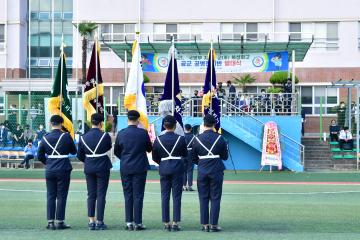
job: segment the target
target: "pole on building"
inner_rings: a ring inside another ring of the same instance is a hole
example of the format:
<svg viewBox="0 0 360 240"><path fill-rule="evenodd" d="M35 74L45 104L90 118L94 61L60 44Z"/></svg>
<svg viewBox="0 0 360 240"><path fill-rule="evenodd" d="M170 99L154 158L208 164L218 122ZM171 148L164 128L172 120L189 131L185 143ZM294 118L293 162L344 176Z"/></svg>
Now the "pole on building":
<svg viewBox="0 0 360 240"><path fill-rule="evenodd" d="M52 81L54 78L54 11L55 13L54 6L54 0L52 0L51 3L52 7L51 12L52 13L51 20L51 51L51 75Z"/></svg>
<svg viewBox="0 0 360 240"><path fill-rule="evenodd" d="M30 125L30 129L32 129L32 118L30 112L31 114L31 80L30 82L31 74L31 3L32 2L28 1L28 7L29 11L28 18L28 118Z"/></svg>
<svg viewBox="0 0 360 240"><path fill-rule="evenodd" d="M352 89L348 88L349 92L348 93L348 108L347 106L348 112L348 123L349 131L352 132L352 115L351 117L352 112L352 108L351 104L352 100Z"/></svg>
<svg viewBox="0 0 360 240"><path fill-rule="evenodd" d="M19 121L18 119L19 124L22 124L21 120L22 118L22 112L21 114L22 109L21 106L22 102L21 100L22 96L23 95L19 94L18 99L18 115Z"/></svg>
<svg viewBox="0 0 360 240"><path fill-rule="evenodd" d="M293 114L291 115L294 115L294 111L295 105L294 107L295 99L295 95L294 97L295 91L295 83L296 85L295 76L295 50L292 50L292 96L293 94L292 98L291 107Z"/></svg>
<svg viewBox="0 0 360 240"><path fill-rule="evenodd" d="M323 135L323 98L321 95L320 100L320 124L319 122L320 128L319 126L320 130L320 141L322 141L323 137L322 139Z"/></svg>
<svg viewBox="0 0 360 240"><path fill-rule="evenodd" d="M8 120L8 95L9 94L5 93L5 120Z"/></svg>
<svg viewBox="0 0 360 240"><path fill-rule="evenodd" d="M85 133L85 127L84 129L85 125L85 118L86 120L85 115L86 113L84 108L80 108L82 109L82 133ZM84 86L83 84L81 88L82 94L83 97L84 95Z"/></svg>
<svg viewBox="0 0 360 240"><path fill-rule="evenodd" d="M124 82L123 93L125 93L126 86L127 86L128 70L128 61L127 56L127 52L125 49L124 58Z"/></svg>

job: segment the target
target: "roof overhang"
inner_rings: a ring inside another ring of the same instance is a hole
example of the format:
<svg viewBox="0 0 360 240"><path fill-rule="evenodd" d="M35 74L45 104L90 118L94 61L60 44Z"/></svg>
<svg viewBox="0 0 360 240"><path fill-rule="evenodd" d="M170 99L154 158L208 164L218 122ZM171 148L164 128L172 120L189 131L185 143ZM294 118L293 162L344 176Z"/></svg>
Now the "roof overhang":
<svg viewBox="0 0 360 240"><path fill-rule="evenodd" d="M313 41L313 37L310 41L293 40L289 37L288 41L283 42L275 41L268 41L266 37L263 41L244 41L243 39L236 41L222 41L218 39L216 42L213 42L213 48L216 50L217 54L243 54L267 52L278 52L287 51L289 54L289 62L292 58L292 51L295 50L295 61L299 62L303 61ZM178 52L182 54L207 54L212 42L203 42L205 41L198 42L196 38L192 41L176 41L174 44ZM125 37L125 41L103 41L103 43L109 47L125 62L125 51L127 54L127 61L131 61L132 42L128 42ZM171 41L150 41L148 37L148 41L141 41L140 45L142 52L151 53L168 53L172 43Z"/></svg>

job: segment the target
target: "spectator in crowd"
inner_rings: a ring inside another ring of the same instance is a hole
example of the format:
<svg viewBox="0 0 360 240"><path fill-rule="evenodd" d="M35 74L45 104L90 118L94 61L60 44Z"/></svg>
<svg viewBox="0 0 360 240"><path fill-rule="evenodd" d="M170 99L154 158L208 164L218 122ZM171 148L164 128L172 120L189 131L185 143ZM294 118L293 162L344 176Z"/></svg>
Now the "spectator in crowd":
<svg viewBox="0 0 360 240"><path fill-rule="evenodd" d="M301 132L303 137L304 136L305 130L306 117L306 113L303 107L301 110L301 117L302 127Z"/></svg>
<svg viewBox="0 0 360 240"><path fill-rule="evenodd" d="M229 88L229 99L228 99L231 104L235 105L236 92L236 88L235 87L232 83L231 81L227 81L227 85Z"/></svg>
<svg viewBox="0 0 360 240"><path fill-rule="evenodd" d="M340 128L343 128L345 124L345 120L346 108L345 102L341 101L339 107L337 108L338 124Z"/></svg>
<svg viewBox="0 0 360 240"><path fill-rule="evenodd" d="M275 94L274 97L273 102L274 100L274 109L276 114L278 114L282 112L283 112L283 106L284 100L282 94L283 93L277 93L279 94Z"/></svg>
<svg viewBox="0 0 360 240"><path fill-rule="evenodd" d="M291 110L292 94L292 79L290 78L288 78L286 83L284 84L283 88L285 100L285 105L284 103L285 108L285 112L289 112L290 114Z"/></svg>
<svg viewBox="0 0 360 240"><path fill-rule="evenodd" d="M239 92L238 95L236 102L237 102L237 106L240 110L245 111L245 110L247 107L247 105L246 100L244 95Z"/></svg>
<svg viewBox="0 0 360 240"><path fill-rule="evenodd" d="M225 89L222 87L222 82L218 82L217 90L218 98L221 99L225 99L226 93Z"/></svg>
<svg viewBox="0 0 360 240"><path fill-rule="evenodd" d="M27 144L25 147L24 151L25 153L25 157L23 161L22 160L21 164L20 164L23 168L25 163L25 168L28 169L30 167L29 162L32 158L33 160L36 154L36 149L34 145L33 147L33 143L32 139L28 139Z"/></svg>
<svg viewBox="0 0 360 240"><path fill-rule="evenodd" d="M0 126L0 142L2 143L3 147L6 147L8 140L8 130L4 124L5 123L1 123Z"/></svg>
<svg viewBox="0 0 360 240"><path fill-rule="evenodd" d="M46 133L46 130L45 132L43 124L40 124L37 131L36 132L34 140L35 145L39 144L38 143Z"/></svg>
<svg viewBox="0 0 360 240"><path fill-rule="evenodd" d="M260 105L260 112L265 113L271 112L270 111L271 105L270 101L269 94L268 95L265 89L261 89L261 93L259 97Z"/></svg>
<svg viewBox="0 0 360 240"><path fill-rule="evenodd" d="M22 146L24 146L24 133L23 129L22 129L20 124L17 124L15 131L13 133L13 139L12 146L15 147L15 145Z"/></svg>
<svg viewBox="0 0 360 240"><path fill-rule="evenodd" d="M29 125L27 125L29 124L25 125L24 134L24 143L28 143L28 140L33 139L33 134L32 130L31 130Z"/></svg>
<svg viewBox="0 0 360 240"><path fill-rule="evenodd" d="M194 90L194 94L192 98L192 102L193 106L192 108L193 112L192 116L197 117L199 113L198 112L199 106L201 102L198 94L198 90Z"/></svg>
<svg viewBox="0 0 360 240"><path fill-rule="evenodd" d="M340 131L339 140L339 145L341 150L352 150L353 148L353 140L351 132L350 132L348 127L344 127L343 130Z"/></svg>
<svg viewBox="0 0 360 240"><path fill-rule="evenodd" d="M77 120L75 128L76 128L76 134L80 134L81 136L82 132L82 121L81 120Z"/></svg>
<svg viewBox="0 0 360 240"><path fill-rule="evenodd" d="M340 127L339 127L334 119L333 120L332 118L331 123L329 127L330 139L331 142L335 141L337 142L339 141L339 137Z"/></svg>
<svg viewBox="0 0 360 240"><path fill-rule="evenodd" d="M117 129L118 111L119 110L115 109L113 111L113 133L115 136Z"/></svg>

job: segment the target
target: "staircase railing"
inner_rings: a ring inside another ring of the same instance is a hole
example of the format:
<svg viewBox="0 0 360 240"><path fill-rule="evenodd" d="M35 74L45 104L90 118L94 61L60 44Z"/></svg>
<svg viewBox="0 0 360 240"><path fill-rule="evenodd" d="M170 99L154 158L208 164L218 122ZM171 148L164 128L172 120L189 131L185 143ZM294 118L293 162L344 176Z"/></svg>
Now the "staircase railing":
<svg viewBox="0 0 360 240"><path fill-rule="evenodd" d="M255 117L250 113L243 110L231 103L221 98L221 109L222 113L226 110L226 114L222 114L222 117L225 117L234 123L241 126L242 128L246 130L253 135L261 138L263 134L263 128L265 123ZM283 153L290 157L292 159L297 159L300 155L300 162L303 167L305 163L305 146L295 140L287 135L280 132L279 131L280 139L280 143L282 147ZM241 121L237 121L229 116L242 116Z"/></svg>

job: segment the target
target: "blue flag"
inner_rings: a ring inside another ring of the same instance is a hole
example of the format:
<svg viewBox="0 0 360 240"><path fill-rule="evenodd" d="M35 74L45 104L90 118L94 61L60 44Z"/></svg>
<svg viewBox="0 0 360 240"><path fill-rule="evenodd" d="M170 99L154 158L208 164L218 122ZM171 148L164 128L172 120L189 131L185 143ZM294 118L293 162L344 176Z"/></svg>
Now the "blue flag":
<svg viewBox="0 0 360 240"><path fill-rule="evenodd" d="M174 83L172 83L172 57L170 57L170 61L167 72L165 81L163 94L160 100L159 111L160 115L164 117L167 115L172 115L172 109L174 103L174 106L174 116L176 119L178 124L177 128L181 128L182 129L178 129L174 132L179 133L183 132L183 128L182 115L183 110L181 105L181 101L179 79L178 73L177 62L175 58L174 59ZM174 92L174 102L173 104L172 99L172 95ZM163 127L162 125L162 130L164 130Z"/></svg>
<svg viewBox="0 0 360 240"><path fill-rule="evenodd" d="M216 120L216 126L215 124L216 131L219 131L220 127L220 115L221 117L220 108L220 100L219 100L216 92L217 86L216 82L215 61L216 56L214 50L210 50L209 53L206 75L206 76L203 88L204 93L202 103L203 112L204 116L208 114L209 114L213 115ZM211 53L212 55L212 59L211 59L210 55ZM211 69L211 65L212 67L212 72ZM212 75L212 80L211 77L211 73Z"/></svg>

